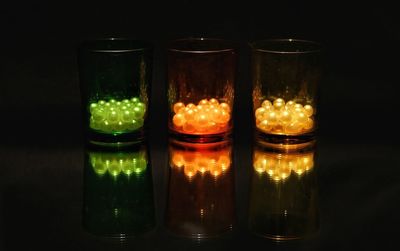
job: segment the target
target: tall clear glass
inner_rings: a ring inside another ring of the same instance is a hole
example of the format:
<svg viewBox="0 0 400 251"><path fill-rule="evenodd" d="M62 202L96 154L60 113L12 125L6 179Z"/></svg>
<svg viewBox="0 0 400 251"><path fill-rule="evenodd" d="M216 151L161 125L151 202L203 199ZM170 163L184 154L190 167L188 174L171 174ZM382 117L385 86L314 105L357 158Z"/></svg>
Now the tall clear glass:
<svg viewBox="0 0 400 251"><path fill-rule="evenodd" d="M79 48L78 55L78 61L81 93L86 135L89 142L102 145L125 145L134 143L143 139L147 122L150 90L152 77L152 59L153 49L152 45L147 42L134 40L109 38L111 39L107 39L88 41L84 42Z"/></svg>
<svg viewBox="0 0 400 251"><path fill-rule="evenodd" d="M317 43L311 41L288 39L279 39L275 40L270 40L258 41L251 43L252 55L253 108L255 129L258 134L266 140L273 142L286 144L291 143L300 143L310 140L314 137L317 126L317 92L321 77L321 46Z"/></svg>
<svg viewBox="0 0 400 251"><path fill-rule="evenodd" d="M231 133L233 125L232 120L234 97L234 88L236 68L236 52L234 43L218 39L200 38L191 38L187 39L176 40L170 43L168 50L168 81L169 129L172 134L182 140L196 142L211 142L223 139Z"/></svg>

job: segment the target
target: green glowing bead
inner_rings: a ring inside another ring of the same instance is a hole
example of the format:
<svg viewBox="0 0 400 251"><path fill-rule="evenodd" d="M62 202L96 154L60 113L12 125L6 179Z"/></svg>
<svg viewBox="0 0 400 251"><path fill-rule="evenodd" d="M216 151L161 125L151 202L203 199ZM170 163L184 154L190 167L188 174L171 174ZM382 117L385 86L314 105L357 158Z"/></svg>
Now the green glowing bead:
<svg viewBox="0 0 400 251"><path fill-rule="evenodd" d="M110 165L108 166L108 170L109 174L115 177L118 176L118 175L121 171L120 165L115 161L112 161Z"/></svg>
<svg viewBox="0 0 400 251"><path fill-rule="evenodd" d="M107 103L103 100L99 100L98 103L98 105L103 106Z"/></svg>
<svg viewBox="0 0 400 251"><path fill-rule="evenodd" d="M131 102L127 99L123 99L125 100L122 100L122 103L125 105L129 104Z"/></svg>
<svg viewBox="0 0 400 251"><path fill-rule="evenodd" d="M142 127L144 123L144 119L136 119L136 121L140 128L141 127Z"/></svg>
<svg viewBox="0 0 400 251"><path fill-rule="evenodd" d="M145 159L141 158L139 159L133 159L134 169L135 174L139 175L140 174L144 172L147 166L147 161Z"/></svg>
<svg viewBox="0 0 400 251"><path fill-rule="evenodd" d="M94 103L92 103L89 108L90 112L92 113L96 110L98 109L98 104Z"/></svg>
<svg viewBox="0 0 400 251"><path fill-rule="evenodd" d="M118 107L122 106L122 102L118 101L115 103L116 108L117 107Z"/></svg>
<svg viewBox="0 0 400 251"><path fill-rule="evenodd" d="M110 123L115 122L119 121L118 120L118 115L117 111L113 110L108 114L107 118Z"/></svg>
<svg viewBox="0 0 400 251"><path fill-rule="evenodd" d="M134 118L135 113L134 115L134 113L128 110L124 110L122 116L122 120L125 122L129 122L133 120Z"/></svg>
<svg viewBox="0 0 400 251"><path fill-rule="evenodd" d="M134 171L134 167L133 163L129 162L131 161L126 161L128 162L125 162L122 168L122 172L127 175L130 176Z"/></svg>
<svg viewBox="0 0 400 251"><path fill-rule="evenodd" d="M135 97L133 97L132 99L131 97L131 102L135 103L139 103L140 102L139 98Z"/></svg>
<svg viewBox="0 0 400 251"><path fill-rule="evenodd" d="M112 106L111 105L109 102L106 102L104 105L105 108L108 109Z"/></svg>
<svg viewBox="0 0 400 251"><path fill-rule="evenodd" d="M101 161L97 161L99 162L95 162L97 163L95 164L92 163L92 166L95 173L99 175L103 175L105 174L107 170L107 166L103 163Z"/></svg>
<svg viewBox="0 0 400 251"><path fill-rule="evenodd" d="M128 110L129 107L128 106L124 104L124 105L121 106L120 109L122 111Z"/></svg>
<svg viewBox="0 0 400 251"><path fill-rule="evenodd" d="M103 119L104 121L105 115L104 111L100 109L97 109L93 111L91 119L93 119L93 121L97 122L101 122Z"/></svg>
<svg viewBox="0 0 400 251"><path fill-rule="evenodd" d="M101 129L102 126L101 121L94 121L93 117L92 119L91 117L90 124L90 128L98 130Z"/></svg>
<svg viewBox="0 0 400 251"><path fill-rule="evenodd" d="M146 105L144 103L140 102L136 104L136 107L138 107L142 109L144 111L146 111Z"/></svg>
<svg viewBox="0 0 400 251"><path fill-rule="evenodd" d="M143 111L145 110L137 106L133 108L134 114L134 118L137 119L143 118L145 112Z"/></svg>
<svg viewBox="0 0 400 251"><path fill-rule="evenodd" d="M109 103L113 105L116 104L117 101L115 99L111 99L110 98Z"/></svg>

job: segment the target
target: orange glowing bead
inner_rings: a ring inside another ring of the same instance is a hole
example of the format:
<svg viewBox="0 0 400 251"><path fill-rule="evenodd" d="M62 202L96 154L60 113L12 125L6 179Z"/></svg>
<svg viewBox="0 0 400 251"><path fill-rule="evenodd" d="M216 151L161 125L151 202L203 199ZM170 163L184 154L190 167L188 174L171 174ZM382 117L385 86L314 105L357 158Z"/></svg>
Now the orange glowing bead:
<svg viewBox="0 0 400 251"><path fill-rule="evenodd" d="M187 109L189 110L185 111L184 116L185 120L187 121L194 120L195 116L195 110L191 109Z"/></svg>
<svg viewBox="0 0 400 251"><path fill-rule="evenodd" d="M266 168L267 160L261 156L257 158L256 158L253 164L254 169L259 173L261 174L262 173L266 171Z"/></svg>
<svg viewBox="0 0 400 251"><path fill-rule="evenodd" d="M230 106L226 103L220 103L219 107L220 105L220 109L221 108L227 112L229 113L230 111Z"/></svg>
<svg viewBox="0 0 400 251"><path fill-rule="evenodd" d="M285 107L290 110L291 109L295 106L296 102L292 100L291 100L289 101L285 104Z"/></svg>
<svg viewBox="0 0 400 251"><path fill-rule="evenodd" d="M179 113L173 116L173 124L176 126L180 127L184 125L186 121L184 115L183 115Z"/></svg>
<svg viewBox="0 0 400 251"><path fill-rule="evenodd" d="M220 156L218 161L218 165L221 167L222 171L224 171L228 169L229 169L231 162L229 157L227 156L221 155L223 156Z"/></svg>
<svg viewBox="0 0 400 251"><path fill-rule="evenodd" d="M216 121L218 121L221 116L222 112L222 109L219 108L215 108L210 111L210 116L211 120Z"/></svg>
<svg viewBox="0 0 400 251"><path fill-rule="evenodd" d="M305 105L304 108L305 114L309 117L311 117L313 114L313 107L310 105Z"/></svg>
<svg viewBox="0 0 400 251"><path fill-rule="evenodd" d="M183 157L182 154L176 153L174 153L172 157L172 162L175 166L180 167L182 167L183 166L185 162Z"/></svg>
<svg viewBox="0 0 400 251"><path fill-rule="evenodd" d="M275 109L279 110L285 107L285 102L282 98L278 98L274 100L273 105Z"/></svg>
<svg viewBox="0 0 400 251"><path fill-rule="evenodd" d="M209 104L216 105L220 104L219 103L217 99L213 98L212 98L209 100Z"/></svg>
<svg viewBox="0 0 400 251"><path fill-rule="evenodd" d="M268 100L267 99L263 101L261 106L264 108L269 110L272 106L272 103Z"/></svg>
<svg viewBox="0 0 400 251"><path fill-rule="evenodd" d="M202 112L203 113L200 113L196 114L194 120L195 118L196 126L203 127L207 125L208 123L208 118L207 114Z"/></svg>
<svg viewBox="0 0 400 251"><path fill-rule="evenodd" d="M302 112L299 112L295 117L297 121L301 124L305 124L307 122L308 118L306 114Z"/></svg>
<svg viewBox="0 0 400 251"><path fill-rule="evenodd" d="M267 121L269 120L262 120L258 125L259 128L266 131L270 131L272 129L272 125Z"/></svg>
<svg viewBox="0 0 400 251"><path fill-rule="evenodd" d="M173 108L174 112L177 113L181 110L180 109L184 108L185 106L182 102L178 102L177 104L176 102Z"/></svg>
<svg viewBox="0 0 400 251"><path fill-rule="evenodd" d="M309 130L313 128L313 124L314 124L313 120L310 118L308 118L306 122L304 124L304 128L305 130Z"/></svg>
<svg viewBox="0 0 400 251"><path fill-rule="evenodd" d="M209 169L209 159L205 157L201 157L195 160L195 161L197 169L199 172L204 173L208 171Z"/></svg>
<svg viewBox="0 0 400 251"><path fill-rule="evenodd" d="M209 103L207 99L203 99L197 104L200 105L208 105Z"/></svg>
<svg viewBox="0 0 400 251"><path fill-rule="evenodd" d="M196 128L195 127L192 123L188 123L188 122L184 124L183 127L183 131L187 132L188 133L195 132Z"/></svg>
<svg viewBox="0 0 400 251"><path fill-rule="evenodd" d="M192 109L196 107L197 106L192 103L189 103L186 107L190 109Z"/></svg>
<svg viewBox="0 0 400 251"><path fill-rule="evenodd" d="M221 123L227 123L230 119L230 114L224 110L221 112L221 116L219 118L218 122Z"/></svg>
<svg viewBox="0 0 400 251"><path fill-rule="evenodd" d="M218 132L219 127L217 123L215 122L209 122L207 126L207 131L210 133L214 133Z"/></svg>
<svg viewBox="0 0 400 251"><path fill-rule="evenodd" d="M212 166L209 171L210 171L211 174L216 177L220 175L222 171L220 165L218 164L213 166Z"/></svg>
<svg viewBox="0 0 400 251"><path fill-rule="evenodd" d="M188 177L190 178L194 176L197 172L197 171L194 165L185 165L184 168L184 174Z"/></svg>

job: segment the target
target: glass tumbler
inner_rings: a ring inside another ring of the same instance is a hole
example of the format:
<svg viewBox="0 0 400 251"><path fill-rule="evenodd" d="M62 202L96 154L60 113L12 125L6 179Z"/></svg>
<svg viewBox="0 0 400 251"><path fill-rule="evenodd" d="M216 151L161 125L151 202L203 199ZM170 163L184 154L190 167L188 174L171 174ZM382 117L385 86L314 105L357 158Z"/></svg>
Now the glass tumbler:
<svg viewBox="0 0 400 251"><path fill-rule="evenodd" d="M310 41L290 39L277 39L275 40L269 40L257 41L250 44L252 52L253 109L256 132L267 140L278 143L298 143L305 142L313 138L317 125L317 91L321 76L321 46L317 43Z"/></svg>
<svg viewBox="0 0 400 251"><path fill-rule="evenodd" d="M253 169L252 176L249 209L249 227L252 232L258 235L278 241L306 238L313 236L318 232L319 227L318 191L316 170L315 151L315 141L311 141L297 149L279 148L281 149L272 148L263 141L257 140L254 145L253 152Z"/></svg>
<svg viewBox="0 0 400 251"><path fill-rule="evenodd" d="M141 140L144 136L149 104L149 96L152 77L152 61L153 47L147 42L137 40L119 39L112 38L107 39L88 41L84 42L79 48L78 53L78 60L81 94L84 116L85 129L88 141L95 144L106 145L122 145L131 144Z"/></svg>
<svg viewBox="0 0 400 251"><path fill-rule="evenodd" d="M190 38L186 39L176 40L170 43L168 51L168 92L169 114L169 129L172 134L181 140L193 142L214 142L223 139L232 132L232 111L234 100L234 88L236 68L236 50L234 44L225 40L202 38Z"/></svg>
<svg viewBox="0 0 400 251"><path fill-rule="evenodd" d="M96 235L117 238L122 238L142 235L153 230L156 224L153 191L152 170L148 148L148 145L144 143L139 143L125 148L112 148L94 145L88 145L85 149L83 212L83 225L86 231Z"/></svg>

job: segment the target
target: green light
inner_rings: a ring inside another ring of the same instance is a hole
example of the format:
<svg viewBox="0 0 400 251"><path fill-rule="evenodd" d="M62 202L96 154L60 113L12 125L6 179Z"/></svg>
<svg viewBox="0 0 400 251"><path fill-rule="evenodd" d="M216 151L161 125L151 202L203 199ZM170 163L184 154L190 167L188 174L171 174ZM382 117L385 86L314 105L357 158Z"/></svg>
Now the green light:
<svg viewBox="0 0 400 251"><path fill-rule="evenodd" d="M138 176L145 172L147 165L147 160L146 155L144 150L139 152L127 153L97 153L99 152L89 154L89 159L95 173L101 176L108 172L112 177L116 178L122 173L128 176L132 175L133 173Z"/></svg>
<svg viewBox="0 0 400 251"><path fill-rule="evenodd" d="M130 100L126 99L119 101L111 98L108 102L101 100L96 103L91 103L89 107L90 114L90 128L99 131L107 133L126 132L133 131L143 127L144 122L144 118L146 110L146 106L144 103L140 102L139 98L135 97Z"/></svg>

